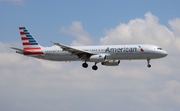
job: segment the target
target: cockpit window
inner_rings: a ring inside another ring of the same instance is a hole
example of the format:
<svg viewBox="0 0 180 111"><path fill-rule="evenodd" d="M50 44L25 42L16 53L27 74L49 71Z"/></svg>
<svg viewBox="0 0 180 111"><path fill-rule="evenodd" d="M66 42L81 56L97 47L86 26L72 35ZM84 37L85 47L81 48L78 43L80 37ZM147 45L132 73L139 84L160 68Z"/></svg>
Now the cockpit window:
<svg viewBox="0 0 180 111"><path fill-rule="evenodd" d="M162 48L157 48L158 50L162 50Z"/></svg>

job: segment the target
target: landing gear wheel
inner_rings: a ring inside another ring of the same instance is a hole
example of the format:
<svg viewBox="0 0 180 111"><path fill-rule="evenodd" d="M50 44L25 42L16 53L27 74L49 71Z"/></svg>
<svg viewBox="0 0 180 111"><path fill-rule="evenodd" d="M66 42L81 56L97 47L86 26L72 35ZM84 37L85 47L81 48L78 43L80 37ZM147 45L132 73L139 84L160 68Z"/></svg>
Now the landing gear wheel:
<svg viewBox="0 0 180 111"><path fill-rule="evenodd" d="M146 66L149 68L152 66L149 64Z"/></svg>
<svg viewBox="0 0 180 111"><path fill-rule="evenodd" d="M93 70L97 70L99 68L95 65L93 65L92 68Z"/></svg>
<svg viewBox="0 0 180 111"><path fill-rule="evenodd" d="M147 63L148 63L147 67L150 68L151 67L150 63L150 59L147 59Z"/></svg>
<svg viewBox="0 0 180 111"><path fill-rule="evenodd" d="M82 67L87 68L88 66L88 64L86 62L82 64Z"/></svg>

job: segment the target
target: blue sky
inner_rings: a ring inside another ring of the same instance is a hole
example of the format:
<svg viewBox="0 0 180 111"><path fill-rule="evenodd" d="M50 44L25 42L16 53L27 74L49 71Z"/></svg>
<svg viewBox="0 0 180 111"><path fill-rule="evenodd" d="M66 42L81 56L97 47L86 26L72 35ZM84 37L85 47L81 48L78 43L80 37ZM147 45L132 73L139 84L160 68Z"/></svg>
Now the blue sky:
<svg viewBox="0 0 180 111"><path fill-rule="evenodd" d="M124 1L118 0L93 0L89 1L79 0L74 1L66 0L0 0L0 88L0 111L32 111L34 110L43 111L118 111L122 110L129 111L179 111L180 107L180 80L179 71L180 63L179 59L180 51L180 9L178 0L137 0L132 1L128 0ZM146 67L148 61L125 61L121 60L120 66L114 67L107 67L97 64L99 69L95 72L90 68L95 63L89 63L90 67L86 69L82 68L82 62L57 62L40 60L20 55L8 47L21 47L21 42L18 27L24 25L42 46L51 46L50 41L58 42L69 45L74 45L129 44L143 44L147 43L160 46L168 52L168 56L164 58L150 61L152 66L150 69Z"/></svg>
<svg viewBox="0 0 180 111"><path fill-rule="evenodd" d="M0 18L1 22L0 28L2 32L1 33L1 40L5 42L9 42L18 41L17 37L19 36L17 32L17 27L24 26L28 28L33 35L45 45L52 45L48 42L51 40L59 41L63 43L68 44L74 39L72 36L62 33L58 30L63 26L69 26L74 21L80 21L82 24L84 29L89 32L92 38L96 41L101 37L104 36L104 30L116 27L120 23L127 23L129 20L137 18L144 18L144 14L150 11L153 15L158 16L160 24L162 24L169 27L168 22L169 19L178 18L180 15L178 12L179 8L178 3L179 5L179 0L149 1L140 0L132 1L130 0L126 1L122 1L116 0L112 1L106 0L97 0L85 1L81 0L71 1L67 0L49 1L19 0L14 0L14 2L10 0L1 0L0 7L1 14L2 14ZM99 42L94 42L96 44ZM11 33L8 32L11 31Z"/></svg>

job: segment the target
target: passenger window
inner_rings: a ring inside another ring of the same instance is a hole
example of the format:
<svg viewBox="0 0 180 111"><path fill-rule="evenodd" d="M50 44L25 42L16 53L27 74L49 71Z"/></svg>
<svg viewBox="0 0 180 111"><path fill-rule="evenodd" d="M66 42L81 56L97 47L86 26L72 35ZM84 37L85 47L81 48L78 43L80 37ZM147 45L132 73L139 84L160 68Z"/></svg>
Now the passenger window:
<svg viewBox="0 0 180 111"><path fill-rule="evenodd" d="M158 50L162 50L162 48L157 48Z"/></svg>

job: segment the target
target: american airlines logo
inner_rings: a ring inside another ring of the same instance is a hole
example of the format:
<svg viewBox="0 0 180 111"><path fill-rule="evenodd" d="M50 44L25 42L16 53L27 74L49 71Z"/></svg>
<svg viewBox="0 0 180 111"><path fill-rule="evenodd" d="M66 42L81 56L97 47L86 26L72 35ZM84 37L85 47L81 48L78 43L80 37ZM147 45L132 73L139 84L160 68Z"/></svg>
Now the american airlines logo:
<svg viewBox="0 0 180 111"><path fill-rule="evenodd" d="M144 52L144 50L140 45L139 47L140 51L143 52Z"/></svg>
<svg viewBox="0 0 180 111"><path fill-rule="evenodd" d="M137 52L138 48L136 47L129 47L115 48L111 48L107 47L105 51L106 52ZM144 52L144 49L140 46L138 46L141 52Z"/></svg>

